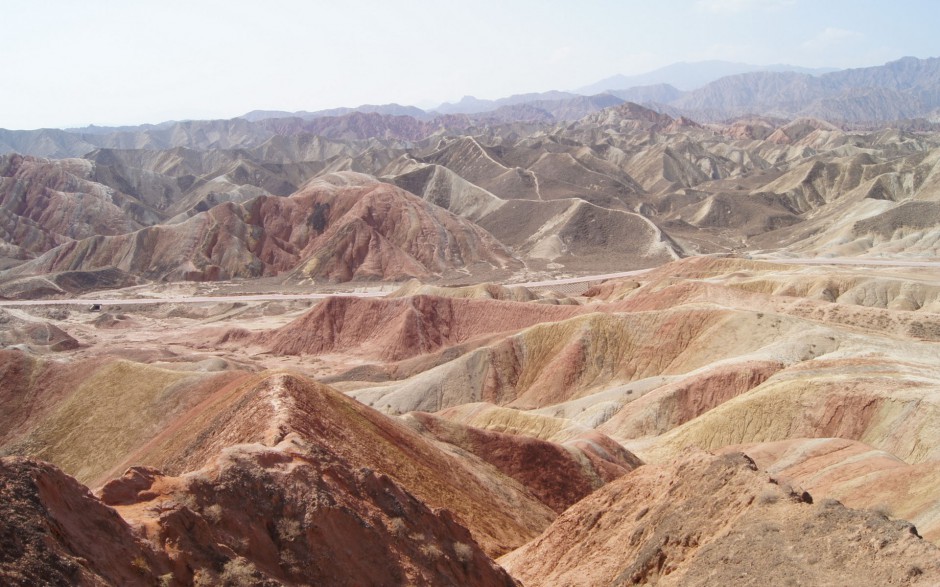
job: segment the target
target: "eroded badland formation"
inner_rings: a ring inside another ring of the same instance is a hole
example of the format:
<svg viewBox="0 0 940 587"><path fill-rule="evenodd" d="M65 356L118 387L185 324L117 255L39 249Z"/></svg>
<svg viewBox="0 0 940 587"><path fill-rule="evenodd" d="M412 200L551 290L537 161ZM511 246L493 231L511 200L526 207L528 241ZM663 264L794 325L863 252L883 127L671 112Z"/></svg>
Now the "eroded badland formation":
<svg viewBox="0 0 940 587"><path fill-rule="evenodd" d="M938 585L940 577L940 133L928 118L904 120L937 83L937 60L890 63L897 88L878 87L878 72L829 79L782 106L759 101L748 114L714 110L738 78L654 109L604 96L539 98L475 114L349 112L308 118L264 116L92 133L53 131L0 134L0 237L0 582L6 584L159 585ZM871 91L831 89L861 76Z"/></svg>

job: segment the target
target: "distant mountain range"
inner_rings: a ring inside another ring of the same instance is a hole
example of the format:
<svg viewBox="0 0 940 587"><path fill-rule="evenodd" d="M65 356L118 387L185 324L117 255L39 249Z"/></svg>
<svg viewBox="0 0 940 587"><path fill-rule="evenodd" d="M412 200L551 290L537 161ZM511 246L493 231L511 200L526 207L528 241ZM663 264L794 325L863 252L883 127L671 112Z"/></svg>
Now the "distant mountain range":
<svg viewBox="0 0 940 587"><path fill-rule="evenodd" d="M434 111L445 114L466 113L475 113L491 111L506 106L510 106L538 101L553 101L569 99L582 94L558 91L548 91L550 92L520 94L496 100L483 100L470 96L466 96L456 103L445 103L434 109Z"/></svg>
<svg viewBox="0 0 940 587"><path fill-rule="evenodd" d="M670 101L669 105L698 120L720 120L748 114L758 114L788 118L807 116L838 122L854 123L935 117L940 107L940 58L921 59L907 57L881 66L844 70L816 76L792 72L758 72L725 77Z"/></svg>
<svg viewBox="0 0 940 587"><path fill-rule="evenodd" d="M358 112L395 116L410 116L420 120L432 119L436 114L475 114L494 111L503 107L540 102L556 101L607 93L627 101L642 102L668 102L678 97L684 91L689 91L726 76L758 71L795 72L817 75L838 70L831 68L808 68L786 65L773 65L765 66L714 60L688 63L677 63L643 74L631 76L616 75L570 92L558 91L520 94L494 100L479 99L472 96L466 96L456 103L445 103L433 108L423 109L419 107L394 103L381 105L367 104L356 107L343 107L313 111L253 110L236 118L254 122L275 118L300 118L306 120L341 116ZM167 121L162 123L131 126L101 126L95 125L63 129L69 132L81 134L104 134L133 131L163 129L183 121ZM665 93L658 91L659 86L669 88Z"/></svg>
<svg viewBox="0 0 940 587"><path fill-rule="evenodd" d="M907 57L880 66L836 71L814 75L802 70L772 71L789 66L770 66L763 70L720 77L693 91L684 91L672 84L662 83L614 89L590 96L558 91L516 95L496 100L481 100L469 96L454 104L443 104L433 112L396 104L368 105L311 112L253 111L232 120L166 122L154 125L13 131L0 129L0 153L11 152L47 157L81 156L99 148L167 149L181 146L194 149L256 147L276 136L314 135L341 140L421 140L432 135L516 123L552 125L572 121L624 102L633 102L674 117L682 116L701 122L721 122L745 116L766 116L782 119L811 117L842 125L878 125L887 122L921 120L923 124L940 123L940 58L922 59ZM701 67L700 79L746 65L704 61L699 64L679 64L642 76L611 78L590 86L588 90L614 83L669 79L681 85L692 83L692 71Z"/></svg>
<svg viewBox="0 0 940 587"><path fill-rule="evenodd" d="M646 73L630 76L616 75L574 90L578 94L591 95L608 91L621 90L644 86L667 84L679 90L688 91L694 90L723 77L756 72L792 72L817 75L838 71L834 68L810 68L781 64L763 66L743 63L714 60L676 63Z"/></svg>
<svg viewBox="0 0 940 587"><path fill-rule="evenodd" d="M340 116L356 112L400 116L405 115L414 117L419 119L432 117L426 112L414 106L403 106L395 103L383 105L364 105L354 108L343 107L312 112L302 111L292 112L272 110L255 110L238 117L250 121L256 121L273 118L297 117L307 120L328 117Z"/></svg>
<svg viewBox="0 0 940 587"><path fill-rule="evenodd" d="M744 115L757 115L787 118L810 116L838 123L882 122L918 118L936 118L940 102L940 61L936 58L921 59L906 57L880 66L843 70L828 68L807 68L781 64L764 66L724 61L709 61L673 64L644 74L632 76L616 75L570 92L558 91L520 94L494 100L466 96L456 103L445 103L430 111L393 104L381 106L368 105L312 112L253 111L240 118L248 120L295 116L308 120L360 112L411 116L420 120L429 120L438 115L479 115L492 112L499 122L572 120L595 111L593 107L586 107L582 96L592 96L594 104L605 102L596 96L603 94L625 101L634 102L674 116L683 115L701 121L720 121ZM606 106L619 104L607 97Z"/></svg>
<svg viewBox="0 0 940 587"><path fill-rule="evenodd" d="M786 65L759 66L719 61L674 64L646 74L635 76L615 76L578 89L571 93L559 92L520 95L492 101L466 97L456 104L445 103L436 110L443 113L468 113L492 111L505 106L539 102L572 100L575 96L606 94L624 101L635 102L674 116L682 115L704 122L715 122L748 115L770 116L784 118L815 117L838 123L882 122L921 118L937 119L940 106L940 59L907 57L880 66L843 70L824 68L812 69Z"/></svg>

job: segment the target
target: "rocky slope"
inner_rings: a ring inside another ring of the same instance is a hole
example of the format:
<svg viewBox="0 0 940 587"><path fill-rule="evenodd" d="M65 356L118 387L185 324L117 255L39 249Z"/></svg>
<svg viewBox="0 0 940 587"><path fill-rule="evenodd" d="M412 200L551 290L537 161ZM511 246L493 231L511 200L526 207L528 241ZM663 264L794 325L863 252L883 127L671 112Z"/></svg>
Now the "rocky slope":
<svg viewBox="0 0 940 587"><path fill-rule="evenodd" d="M210 583L276 585L314 581L323 584L433 583L479 585L515 585L514 581L481 551L465 529L446 512L433 512L385 476L366 470L353 470L327 452L293 440L271 448L249 445L234 447L202 470L181 478L167 477L152 469L136 468L103 487L99 498L53 466L23 459L5 458L0 462L3 497L1 577L13 583L65 582L70 584L175 585Z"/></svg>
<svg viewBox="0 0 940 587"><path fill-rule="evenodd" d="M425 413L409 414L408 421L417 430L440 441L474 454L525 486L544 503L559 514L596 489L641 465L642 461L602 434L586 435L573 441L561 444L525 435L487 430L465 425Z"/></svg>
<svg viewBox="0 0 940 587"><path fill-rule="evenodd" d="M99 501L83 486L54 466L26 459L12 457L0 459L0 560L0 579L9 584L144 585L151 583L170 568L167 561L146 544L116 512Z"/></svg>
<svg viewBox="0 0 940 587"><path fill-rule="evenodd" d="M489 460L449 454L407 426L390 419L326 387L297 376L264 373L256 377L239 371L203 372L192 369L170 370L122 360L97 368L99 361L66 366L31 360L16 351L4 354L4 435L0 440L3 453L27 455L53 461L89 484L100 484L129 466L141 463L178 476L203 467L231 445L259 443L272 447L291 434L319 448L329 447L332 455L354 469L364 468L389 476L430 507L447 507L490 554L501 554L535 536L555 515L543 499L554 505L560 497L528 489L510 474L488 464ZM602 458L579 474L582 488L614 478L639 462L622 450L608 462ZM125 405L137 405L132 418L115 418ZM557 454L561 448L545 445L541 450ZM146 383L130 386L125 383L134 377Z"/></svg>
<svg viewBox="0 0 940 587"><path fill-rule="evenodd" d="M663 467L644 467L612 483L569 509L539 538L499 561L526 585L589 585L612 584L705 585L721 584L760 585L776 581L823 585L874 583L880 584L929 585L940 580L937 547L921 539L911 524L889 521L879 514L851 510L832 500L815 501L808 493L794 493L758 471L752 461L739 454L719 457L693 453Z"/></svg>
<svg viewBox="0 0 940 587"><path fill-rule="evenodd" d="M936 522L938 505L933 496L939 479L937 461L909 464L891 454L860 442L839 438L806 438L728 447L722 450L741 450L753 458L760 468L767 471L783 482L802 487L815 494L829 496L839 500L850 507L870 509L892 517L917 521L919 533L935 544L940 536L940 528Z"/></svg>

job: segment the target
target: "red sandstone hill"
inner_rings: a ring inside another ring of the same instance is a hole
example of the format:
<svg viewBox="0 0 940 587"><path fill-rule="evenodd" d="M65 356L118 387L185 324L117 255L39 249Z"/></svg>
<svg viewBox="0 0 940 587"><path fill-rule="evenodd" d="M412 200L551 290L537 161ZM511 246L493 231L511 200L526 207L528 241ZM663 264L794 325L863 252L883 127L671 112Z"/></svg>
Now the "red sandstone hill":
<svg viewBox="0 0 940 587"><path fill-rule="evenodd" d="M553 512L521 485L500 472L448 454L407 426L329 388L299 376L266 372L236 387L221 390L181 418L169 429L131 456L127 462L150 465L175 475L202 467L217 454L233 444L256 443L272 446L291 435L298 435L304 442L327 449L355 469L363 467L389 476L430 507L447 507L489 554L499 555L522 544L542 530L554 516Z"/></svg>
<svg viewBox="0 0 940 587"><path fill-rule="evenodd" d="M556 306L492 300L462 299L420 295L404 298L376 299L336 297L320 303L300 318L281 328L261 335L256 339L259 344L278 354L314 354L334 352L350 352L394 361L416 356L494 333L515 331L541 322L560 320L583 312L579 306Z"/></svg>
<svg viewBox="0 0 940 587"><path fill-rule="evenodd" d="M480 429L427 413L415 412L406 417L406 421L423 434L475 455L524 485L544 503L559 513L605 484L643 464L639 459L616 442L601 433L587 433L565 444L554 443L529 436Z"/></svg>
<svg viewBox="0 0 940 587"><path fill-rule="evenodd" d="M482 551L470 534L446 509L432 509L383 473L349 463L330 448L290 436L276 446L239 445L226 450L205 468L181 477L166 477L154 469L136 468L102 488L100 497L167 553L175 575L185 583L202 580L213 583L254 584L380 585L388 584L514 585L514 581Z"/></svg>
<svg viewBox="0 0 940 587"><path fill-rule="evenodd" d="M196 581L247 581L258 585L315 580L327 584L374 584L390 577L393 583L510 585L513 581L487 558L520 546L547 526L555 514L541 500L566 499L561 496L538 495L537 470L529 467L502 469L481 458L447 449L404 425L327 388L298 376L266 372L253 377L231 372L222 386L207 381L199 403L188 402L152 439L145 432L163 417L146 410L134 418L141 433L133 437L136 445L81 453L71 467L82 468L86 462L125 457L127 461L160 468L137 467L100 489L101 500L117 509L123 520L85 496L88 505L9 518L0 536L13 536L26 524L47 549L18 550L0 565L0 576L38 580L62 566L74 574L100 575L107 583L137 584L119 575L127 570L102 554L74 546L81 542L94 543L91 527L100 516L110 516L116 528L112 533L129 546L140 542L145 548L124 558L145 585L159 576L183 585ZM71 416L83 447L112 442L113 427L102 423L114 392L93 384L101 377L92 368L59 374L54 381L73 380L77 397L60 390L36 428L22 448L44 453L55 421ZM633 466L629 460L605 459L598 455L589 466L570 465L587 490ZM48 379L43 365L10 355L12 373ZM50 466L28 464L49 469L64 492L87 494L85 489ZM146 393L156 396L195 385L184 375ZM3 473L14 480L26 475L14 461L5 460ZM153 379L170 375L142 365L140 375ZM12 402L22 417L14 424L21 429L30 407ZM543 442L542 451L565 459L565 451ZM492 449L512 445L511 439L486 444ZM77 529L67 537L55 529L62 525ZM70 458L61 447L52 451L57 459ZM29 500L77 499L41 496ZM2 480L0 488L21 482ZM50 483L39 480L40 493Z"/></svg>
<svg viewBox="0 0 940 587"><path fill-rule="evenodd" d="M290 274L294 277L334 281L428 277L469 267L504 268L517 264L509 252L484 230L402 190L357 174L340 173L313 181L289 198L263 196L242 204L224 203L179 224L160 225L117 236L96 236L67 243L7 273L6 278L69 270L85 270L111 266L149 278L208 280Z"/></svg>

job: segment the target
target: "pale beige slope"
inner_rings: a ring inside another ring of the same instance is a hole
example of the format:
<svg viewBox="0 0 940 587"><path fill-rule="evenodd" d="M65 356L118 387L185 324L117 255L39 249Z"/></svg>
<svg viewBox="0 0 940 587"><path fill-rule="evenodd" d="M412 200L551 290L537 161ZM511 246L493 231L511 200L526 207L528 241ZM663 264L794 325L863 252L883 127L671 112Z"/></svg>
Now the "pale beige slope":
<svg viewBox="0 0 940 587"><path fill-rule="evenodd" d="M565 418L546 415L531 411L525 411L499 406L485 402L467 403L440 411L437 415L447 420L472 427L520 436L525 436L561 444L568 443L592 432L590 427Z"/></svg>
<svg viewBox="0 0 940 587"><path fill-rule="evenodd" d="M848 157L818 158L796 167L762 189L789 198L793 210L809 213L796 229L788 232L780 230L755 238L753 244L762 247L789 245L792 250L805 254L840 256L897 254L902 253L936 255L940 209L936 202L935 180L940 152L935 149L926 153L915 153L885 162L877 153L864 153Z"/></svg>
<svg viewBox="0 0 940 587"><path fill-rule="evenodd" d="M653 222L633 211L640 209L642 188L625 172L586 149L547 140L520 142L509 147L487 148L471 137L461 137L419 160L404 156L382 171L391 181L462 216L478 222L501 241L538 264L547 262L581 270L604 268L616 258L619 265L646 266L677 256L676 246Z"/></svg>
<svg viewBox="0 0 940 587"><path fill-rule="evenodd" d="M918 311L923 303L930 305L932 293L940 283L931 269L901 268L808 267L731 258L698 257L686 259L657 268L641 277L604 283L585 292L588 296L613 302L616 309L629 312L659 310L689 304L711 304L767 314L778 314L818 322L829 326L920 340L940 341L940 315Z"/></svg>
<svg viewBox="0 0 940 587"><path fill-rule="evenodd" d="M712 276L698 282L660 283L658 291L656 277L641 287L628 289L618 307L649 308L696 302L769 310L754 319L792 325L778 334L775 352L765 358L782 360L787 354L782 351L789 340L792 349L802 348L803 356L788 355L793 359L783 361L789 366L759 387L680 429L699 431L683 437L683 442L696 442L711 447L740 440L729 439L740 433L755 440L781 439L796 434L826 435L826 426L840 426L832 422L814 422L840 401L877 404L884 413L867 425L868 417L847 408L836 420L855 418L857 427L840 431L847 437L861 439L906 458L922 459L929 451L931 431L917 432L916 426L932 426L930 413L940 376L935 368L936 346L934 342L916 342L917 338L935 339L929 334L932 315L882 309L748 292L743 295L723 287L720 277ZM833 285L836 281L826 269L814 269L812 275L797 274L792 289L785 289L785 271L777 275L781 293L798 293L807 280ZM924 401L916 417L890 435L885 429L894 419L889 406ZM747 271L727 274L723 281L733 286L748 275ZM760 277L752 273L750 284L768 279L766 272ZM725 413L739 405L740 412ZM741 331L743 338L752 334Z"/></svg>
<svg viewBox="0 0 940 587"><path fill-rule="evenodd" d="M424 158L426 162L441 165L451 170L467 181L481 188L503 200L516 199L526 199L539 200L537 180L531 172L518 167L510 167L497 160L491 152L473 137L464 136L452 139L437 151Z"/></svg>
<svg viewBox="0 0 940 587"><path fill-rule="evenodd" d="M653 377L675 376L702 368L718 360L797 361L820 354L824 346L831 344L828 331L810 334L816 327L785 316L765 316L759 312L730 312L716 304L746 301L753 295L712 287L719 297L702 299L712 305L668 310L672 307L690 303L683 291L660 293L652 282L641 300L635 296L625 305L587 307L596 313L566 320L559 314L541 316L545 323L481 347L454 349L458 356L448 359L442 354L421 373L403 372L407 379L343 386L355 397L382 410L396 413L414 410L434 411L467 402L486 401L530 409L575 402L595 426L632 399L626 384ZM605 394L602 417L588 396ZM671 266L673 271L689 265L684 262ZM502 311L503 306L490 302L494 311ZM356 380L354 372L346 380ZM653 273L668 273L668 268ZM629 313L615 312L627 308Z"/></svg>
<svg viewBox="0 0 940 587"><path fill-rule="evenodd" d="M779 361L740 360L722 362L676 378L673 382L661 386L627 403L609 419L597 427L620 438L634 438L660 435L713 409L729 400L753 389L785 366Z"/></svg>
<svg viewBox="0 0 940 587"><path fill-rule="evenodd" d="M750 278L736 279L728 283L729 287L777 296L800 297L843 304L899 310L920 311L940 313L940 284L935 280L899 275L888 271L878 272L867 270L832 268L823 273L818 271L802 274L756 275Z"/></svg>
<svg viewBox="0 0 940 587"><path fill-rule="evenodd" d="M938 457L940 373L937 368L938 316L917 308L930 307L932 293L938 284L929 270L799 267L730 259L678 261L641 277L642 282L609 283L589 293L615 301L615 308L633 312L682 307L721 306L738 315L751 315L754 322L743 328L727 331L725 339L715 338L712 346L693 345L697 352L706 353L717 347L736 357L642 391L625 402L607 393L594 396L604 404L606 418L600 420L590 412L582 420L566 406L559 406L559 413L596 426L650 458L668 458L687 444L715 449L732 443L773 441L809 436L859 440L915 464ZM776 331L757 352L742 352L741 343L767 330Z"/></svg>
<svg viewBox="0 0 940 587"><path fill-rule="evenodd" d="M451 287L446 287L423 283L418 280L411 280L398 289L388 294L387 298L407 297L420 295L442 297L478 299L490 299L507 301L528 302L541 299L539 295L534 291L522 286L505 286L494 283L486 283L469 286Z"/></svg>
<svg viewBox="0 0 940 587"><path fill-rule="evenodd" d="M909 362L888 358L857 358L853 356L809 361L779 373L758 387L665 434L648 456L663 458L690 444L711 450L733 444L764 442L805 437L837 437L860 441L890 453L911 464L940 458L940 446L935 440L940 437L940 377L933 362L935 347L929 344L930 348L920 349L922 363ZM918 352L914 346L908 346L907 350Z"/></svg>
<svg viewBox="0 0 940 587"><path fill-rule="evenodd" d="M616 302L630 298L643 296L655 302L655 294L668 286L680 284L684 281L706 281L720 284L728 280L754 279L767 274L773 276L790 272L798 267L779 262L773 262L730 257L702 256L693 256L662 265L640 275L628 278L608 280L589 289L584 295L592 298L609 302ZM662 296L666 298L659 305L672 303L677 300L671 296ZM659 307L652 303L647 307Z"/></svg>
<svg viewBox="0 0 940 587"><path fill-rule="evenodd" d="M801 223L801 218L788 207L788 202L773 194L760 193L755 195L743 193L727 193L723 192L678 209L675 213L676 219L685 222L698 229L714 229L737 233L743 240L770 231Z"/></svg>
<svg viewBox="0 0 940 587"><path fill-rule="evenodd" d="M691 307L680 309L629 313L597 312L564 320L539 324L485 346L467 351L454 359L403 380L378 384L365 383L348 392L353 396L384 411L398 413L414 410L435 411L463 403L483 401L524 409L544 408L618 388L610 401L625 403L632 392L627 384L652 377L681 375L718 361L746 355L754 360L781 360L795 362L822 352L813 345L823 344L823 334L805 337L803 322L785 317L763 317L757 313L731 312L719 307Z"/></svg>
<svg viewBox="0 0 940 587"><path fill-rule="evenodd" d="M682 249L656 225L643 215L628 211L606 208L582 200L575 201L564 213L541 226L537 232L531 235L520 249L532 257L541 258L570 267L587 270L603 270L613 265L624 267L636 267L653 266L678 258Z"/></svg>
<svg viewBox="0 0 940 587"><path fill-rule="evenodd" d="M543 152L525 167L537 181L539 199L546 200L577 197L597 205L610 208L635 208L641 200L642 188L626 174L615 174L611 175L591 169L569 152Z"/></svg>
<svg viewBox="0 0 940 587"><path fill-rule="evenodd" d="M440 165L432 165L421 163L409 157L404 156L383 170L382 175L396 185L432 203L470 220L477 221L489 214L498 211L506 202L484 189L466 180L450 169Z"/></svg>
<svg viewBox="0 0 940 587"><path fill-rule="evenodd" d="M698 149L687 143L683 145L657 145L641 151L629 159L625 166L633 178L648 192L655 194L661 194L702 184L718 174L713 162L703 150L692 155Z"/></svg>

